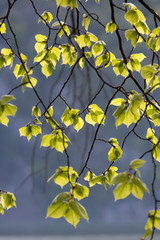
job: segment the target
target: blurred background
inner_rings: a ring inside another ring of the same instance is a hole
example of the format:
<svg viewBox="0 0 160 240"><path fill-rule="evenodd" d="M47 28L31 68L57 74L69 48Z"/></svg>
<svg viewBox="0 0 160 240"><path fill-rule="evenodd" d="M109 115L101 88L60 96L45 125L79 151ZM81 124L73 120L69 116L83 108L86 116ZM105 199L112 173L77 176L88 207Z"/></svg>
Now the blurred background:
<svg viewBox="0 0 160 240"><path fill-rule="evenodd" d="M32 235L37 234L41 235L84 234L121 234L125 233L136 234L143 233L144 226L147 220L147 214L149 210L154 208L154 202L151 194L144 194L143 201L138 200L131 196L124 200L114 201L113 192L113 188L106 191L103 186L96 186L90 189L90 194L88 198L81 201L88 213L89 217L89 224L82 220L75 229L63 219L45 219L47 208L55 196L63 190L52 182L47 183L47 179L52 175L59 165L66 165L66 158L60 153L40 148L40 136L35 140L33 136L29 143L26 138L19 135L19 128L24 126L32 120L31 111L32 106L37 104L37 100L32 91L28 88L23 95L21 89L17 89L12 93L17 99L13 102L18 106L18 111L15 118L10 118L9 128L0 124L0 189L14 193L16 197L17 208L14 208L6 212L4 216L0 216L0 235L16 235L25 234ZM28 56L28 66L33 65L33 60L36 55L34 48L36 34L47 34L46 28L42 22L38 23L38 16L36 16L30 1L24 0L18 0L14 6L10 15L10 20L17 37L21 52ZM84 108L100 87L99 81L95 73L87 68L83 72L79 69L73 76L73 80L67 86L63 93L64 97L73 108ZM68 146L68 151L71 156L71 163L76 171L79 171L85 161L90 145L90 140L93 139L95 128L86 126L77 135L71 126L67 134L72 142L72 146ZM60 88L70 72L68 67L59 65L52 76L47 79L42 75L39 67L35 69L34 75L39 80L36 88L46 104L58 94ZM116 162L120 172L127 170L130 161L139 157L150 146L140 142L130 134L123 150L124 151L122 159ZM96 146L91 156L89 166L96 175L100 174L106 169L109 164L107 160L107 152L109 148L101 143L96 143ZM129 130L125 126L121 126L116 129L114 125L114 119L112 115L114 111L114 106L108 113L105 126L101 130L101 134L107 141L111 137L116 137L120 142ZM13 88L19 84L20 80L15 78L12 72L13 69L3 68L0 71L0 96L5 95ZM98 26L91 24L89 31L97 35L99 39L105 41L108 49L120 58L116 37L105 34L103 29ZM94 1L87 1L86 6L90 12L96 12L100 17L100 21L106 24L110 21L110 11L108 1L102 1L99 5L94 3ZM45 11L50 11L54 16L53 22L56 21L56 8L55 1L51 0L36 0L34 2L40 15ZM142 175L142 179L151 191L150 186L153 176L153 167L151 161L150 156L146 155L144 159L148 162L143 168ZM97 105L104 109L108 100L112 94L112 90L105 88L95 101ZM60 122L60 118L63 112L66 107L62 101L56 100L54 107L55 120ZM137 1L133 1L135 5L141 9L147 19L147 23L151 29L154 28L152 16ZM105 71L100 73L113 84L120 80L114 74L110 67ZM7 0L0 0L0 17L6 16L7 8ZM145 1L160 13L160 7L159 0ZM141 125L137 127L139 133L145 136L146 132L146 128ZM137 53L140 51L147 55L144 45L140 44L137 48ZM120 11L117 11L116 17L127 27L126 22L121 19ZM8 39L14 47L14 41L8 29ZM7 47L4 41L0 37L0 48ZM130 43L125 42L126 51L130 51L131 47ZM128 82L127 88L136 90L135 86ZM160 179L160 174L158 171L157 178L157 183ZM44 128L44 133L50 133L48 129ZM118 4L123 3L123 1L114 1ZM142 64L147 64L147 57ZM13 62L18 63L16 57ZM63 16L62 10L59 15ZM154 92L158 97L158 92Z"/></svg>

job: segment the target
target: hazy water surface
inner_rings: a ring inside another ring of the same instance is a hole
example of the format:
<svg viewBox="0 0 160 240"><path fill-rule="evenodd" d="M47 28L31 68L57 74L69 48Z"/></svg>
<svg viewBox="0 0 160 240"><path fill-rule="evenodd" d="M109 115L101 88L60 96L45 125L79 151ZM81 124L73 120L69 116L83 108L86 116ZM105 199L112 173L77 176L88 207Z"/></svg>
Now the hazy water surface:
<svg viewBox="0 0 160 240"><path fill-rule="evenodd" d="M4 236L3 238L1 235L0 240L141 240L139 239L143 236L139 235L105 235L98 235L90 236L84 235L82 236L32 236L26 237L20 236L8 237ZM160 236L157 236L153 239L156 240L160 240Z"/></svg>

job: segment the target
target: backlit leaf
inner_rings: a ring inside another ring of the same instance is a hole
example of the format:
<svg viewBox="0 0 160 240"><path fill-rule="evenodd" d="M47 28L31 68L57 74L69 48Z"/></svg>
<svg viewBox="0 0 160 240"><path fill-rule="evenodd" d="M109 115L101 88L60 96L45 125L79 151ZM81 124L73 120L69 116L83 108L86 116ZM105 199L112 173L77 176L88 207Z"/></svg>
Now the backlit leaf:
<svg viewBox="0 0 160 240"><path fill-rule="evenodd" d="M103 52L103 46L106 44L102 41L99 41L95 43L92 47L92 53L94 57L98 56L99 55Z"/></svg>
<svg viewBox="0 0 160 240"><path fill-rule="evenodd" d="M113 59L112 62L113 67L113 71L114 71L116 75L122 75L123 77L127 77L129 73L128 70L127 70L125 65L122 59Z"/></svg>
<svg viewBox="0 0 160 240"><path fill-rule="evenodd" d="M57 6L58 8L58 6L65 7L70 6L71 9L73 9L73 7L78 8L77 1L78 0L68 0L70 1L66 0L56 0Z"/></svg>
<svg viewBox="0 0 160 240"><path fill-rule="evenodd" d="M156 70L155 66L151 65L145 65L147 66L143 66L141 69L141 76L145 79L152 78L157 72L157 68Z"/></svg>
<svg viewBox="0 0 160 240"><path fill-rule="evenodd" d="M55 148L58 151L62 153L63 153L63 152L68 145L68 141L69 143L70 141L67 136L63 133L62 132L60 129L55 129L51 134L47 135L45 135L42 137L41 146L45 147L49 147L50 145L51 149Z"/></svg>
<svg viewBox="0 0 160 240"><path fill-rule="evenodd" d="M71 207L73 206L69 206L69 207L66 212L64 216L67 222L68 222L74 226L75 228L76 226L79 222L80 220L80 216L77 214L78 213L73 210L75 209Z"/></svg>
<svg viewBox="0 0 160 240"><path fill-rule="evenodd" d="M31 140L32 134L33 136L37 136L37 135L42 133L41 128L41 127L35 125L31 125L29 124L19 129L20 135L21 136L26 136L29 142L30 138Z"/></svg>
<svg viewBox="0 0 160 240"><path fill-rule="evenodd" d="M2 34L6 33L6 27L5 23L1 23L0 21L0 33Z"/></svg>
<svg viewBox="0 0 160 240"><path fill-rule="evenodd" d="M107 24L105 28L106 32L107 33L111 33L111 34L117 29L117 25L115 23L111 22L110 22L108 23Z"/></svg>
<svg viewBox="0 0 160 240"><path fill-rule="evenodd" d="M31 88L35 87L37 83L37 79L32 77L28 77L26 74L22 79L21 81L22 87L22 92L24 92L26 87Z"/></svg>
<svg viewBox="0 0 160 240"><path fill-rule="evenodd" d="M84 199L82 198L88 197L89 193L89 191L88 187L82 185L78 183L77 183L73 185L71 192L73 193L74 197L78 199L79 200Z"/></svg>
<svg viewBox="0 0 160 240"><path fill-rule="evenodd" d="M1 97L0 102L0 123L1 123L6 126L8 126L9 121L8 116L15 116L17 109L18 108L14 105L10 103L7 103L10 101L16 98L13 97L15 96L9 95L5 95Z"/></svg>
<svg viewBox="0 0 160 240"><path fill-rule="evenodd" d="M73 124L73 126L77 131L77 132L83 127L84 123L83 119L78 116L79 109L70 109L67 107L63 114L61 118L62 122L68 127L68 126Z"/></svg>
<svg viewBox="0 0 160 240"><path fill-rule="evenodd" d="M120 199L124 199L125 198L129 195L130 195L132 188L132 184L130 182L126 182L124 183L118 184L116 188L115 190L114 188L114 192L113 190L115 201L116 201Z"/></svg>
<svg viewBox="0 0 160 240"><path fill-rule="evenodd" d="M37 105L35 106L33 106L32 109L32 115L34 115L36 117L41 117L41 111Z"/></svg>
<svg viewBox="0 0 160 240"><path fill-rule="evenodd" d="M41 16L43 18L39 18L38 22L43 21L44 23L49 22L50 24L51 20L52 22L53 16L50 12L44 11L46 12L43 12Z"/></svg>
<svg viewBox="0 0 160 240"><path fill-rule="evenodd" d="M74 47L68 44L64 44L59 47L61 47L62 55L62 64L69 64L71 66L75 63L77 58L77 54Z"/></svg>
<svg viewBox="0 0 160 240"><path fill-rule="evenodd" d="M142 167L145 163L147 161L140 159L136 159L130 162L130 168L132 169L136 169Z"/></svg>
<svg viewBox="0 0 160 240"><path fill-rule="evenodd" d="M116 175L113 177L111 182L110 185L115 185L116 184L128 182L130 179L130 177L128 173L126 172L122 172L124 173L118 173L120 174Z"/></svg>
<svg viewBox="0 0 160 240"><path fill-rule="evenodd" d="M133 29L129 30L131 29L125 31L125 36L128 42L128 40L131 40L131 43L133 47L136 47L137 43L143 42L143 38L140 36L139 35L135 29Z"/></svg>
<svg viewBox="0 0 160 240"><path fill-rule="evenodd" d="M6 192L2 194L1 199L1 203L4 208L9 209L14 206L16 207L16 202L15 204L16 199L13 193Z"/></svg>
<svg viewBox="0 0 160 240"><path fill-rule="evenodd" d="M85 118L86 122L94 126L96 123L99 124L104 124L105 118L105 116L102 110L103 109L101 109L95 104L93 104L88 107L89 108L89 112L86 116Z"/></svg>
<svg viewBox="0 0 160 240"><path fill-rule="evenodd" d="M138 33L148 35L150 32L150 30L148 26L144 20L140 21L139 20L136 24L135 22L135 28L137 29Z"/></svg>
<svg viewBox="0 0 160 240"><path fill-rule="evenodd" d="M87 14L83 14L83 17L82 26L84 26L85 30L88 31L89 23L90 25L90 19L85 15Z"/></svg>

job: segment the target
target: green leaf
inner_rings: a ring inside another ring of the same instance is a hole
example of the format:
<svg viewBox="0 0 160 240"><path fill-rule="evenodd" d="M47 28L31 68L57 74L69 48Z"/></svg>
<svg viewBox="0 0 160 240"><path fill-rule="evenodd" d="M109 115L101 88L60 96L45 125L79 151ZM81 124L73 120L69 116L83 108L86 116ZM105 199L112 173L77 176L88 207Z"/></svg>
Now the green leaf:
<svg viewBox="0 0 160 240"><path fill-rule="evenodd" d="M149 192L149 191L145 183L143 183L140 179L133 176L132 179L133 186L132 191L132 193L136 198L141 199L143 198L143 191L150 193Z"/></svg>
<svg viewBox="0 0 160 240"><path fill-rule="evenodd" d="M115 98L117 99L113 99L110 104L110 105L119 106L121 106L124 102L125 104L125 100L122 98Z"/></svg>
<svg viewBox="0 0 160 240"><path fill-rule="evenodd" d="M159 51L160 47L160 27L156 27L158 28L153 29L152 33L149 35L146 41L146 44L147 48L150 48L155 52Z"/></svg>
<svg viewBox="0 0 160 240"><path fill-rule="evenodd" d="M117 139L113 138L112 137L109 141L112 145L112 146L108 153L108 160L111 161L116 161L120 158L121 158L123 152L121 148L118 146L118 142Z"/></svg>
<svg viewBox="0 0 160 240"><path fill-rule="evenodd" d="M62 64L69 64L71 66L76 62L77 58L77 53L74 47L68 44L62 44L64 45L60 45L62 53Z"/></svg>
<svg viewBox="0 0 160 240"><path fill-rule="evenodd" d="M121 99L120 100L118 99L119 102L117 104L118 106L121 102L121 104L116 110L113 114L113 115L116 119L116 127L122 124L122 123L127 125L128 128L130 124L135 123L139 120L140 116L140 109L144 102L143 99L142 95L137 93L138 92L133 91L133 93L129 96L128 101L128 107L126 107L127 103Z"/></svg>
<svg viewBox="0 0 160 240"><path fill-rule="evenodd" d="M87 14L83 14L83 17L82 26L84 26L85 30L88 31L89 23L90 25L90 19L85 15Z"/></svg>
<svg viewBox="0 0 160 240"><path fill-rule="evenodd" d="M158 114L153 114L152 116L152 120L155 126L160 126L160 113L156 113Z"/></svg>
<svg viewBox="0 0 160 240"><path fill-rule="evenodd" d="M123 123L126 115L126 109L125 102L122 102L121 106L118 107L113 114L114 118L115 116L116 122L116 127L117 127Z"/></svg>
<svg viewBox="0 0 160 240"><path fill-rule="evenodd" d="M60 129L55 129L51 134L47 135L45 135L42 137L41 146L45 147L49 147L50 145L51 149L55 148L58 151L62 153L63 153L63 152L68 145L68 141L69 143L70 141L67 136L63 133L62 132Z"/></svg>
<svg viewBox="0 0 160 240"><path fill-rule="evenodd" d="M143 66L141 69L141 75L144 79L148 79L153 77L157 72L157 68L156 70L155 66L151 65L145 65L147 66Z"/></svg>
<svg viewBox="0 0 160 240"><path fill-rule="evenodd" d="M127 64L127 68L132 71L134 70L139 72L141 70L141 66L140 62L136 59L134 59L130 58L129 62Z"/></svg>
<svg viewBox="0 0 160 240"><path fill-rule="evenodd" d="M147 229L144 235L144 237L145 239L149 237L149 235L150 237L152 233L152 229Z"/></svg>
<svg viewBox="0 0 160 240"><path fill-rule="evenodd" d="M96 67L101 65L102 63L103 65L103 67L108 67L112 61L114 58L115 60L115 55L113 53L109 52L108 52L106 53L105 53L100 56L96 58L95 65Z"/></svg>
<svg viewBox="0 0 160 240"><path fill-rule="evenodd" d="M128 40L131 40L131 43L133 47L136 47L137 44L141 42L143 42L143 38L140 36L139 35L135 29L129 30L131 29L125 31L125 36L128 42Z"/></svg>
<svg viewBox="0 0 160 240"><path fill-rule="evenodd" d="M37 42L36 42L35 46L34 46L37 53L38 53L44 50L45 46L46 46L46 42L47 38L45 35L38 34L34 36L36 37L35 38Z"/></svg>
<svg viewBox="0 0 160 240"><path fill-rule="evenodd" d="M97 42L98 40L98 38L93 34L89 32L88 32L84 35L75 36L75 38L74 38L77 43L78 44L80 48L86 47L90 47L91 46L91 42Z"/></svg>
<svg viewBox="0 0 160 240"><path fill-rule="evenodd" d="M15 116L17 109L17 107L15 105L8 103L10 101L14 99L16 99L11 95L5 95L1 97L0 102L0 123L1 123L6 126L8 126L9 121L8 116Z"/></svg>
<svg viewBox="0 0 160 240"><path fill-rule="evenodd" d="M110 185L115 185L116 184L128 182L130 179L130 174L129 176L128 172L122 172L124 173L119 173L119 174L114 176L111 181Z"/></svg>
<svg viewBox="0 0 160 240"><path fill-rule="evenodd" d="M3 216L4 214L4 208L2 204L0 202L0 212Z"/></svg>
<svg viewBox="0 0 160 240"><path fill-rule="evenodd" d="M16 64L14 68L14 71L13 72L16 78L18 78L23 76L27 73L26 72L22 64L18 65L20 64Z"/></svg>
<svg viewBox="0 0 160 240"><path fill-rule="evenodd" d="M113 177L117 175L117 172L115 172L119 169L116 167L112 167L112 166L108 169L107 170L105 173L106 182L109 184L110 184L113 178Z"/></svg>
<svg viewBox="0 0 160 240"><path fill-rule="evenodd" d="M46 56L46 52L42 50L42 51L38 53L38 55L34 58L34 62L41 62L44 58Z"/></svg>
<svg viewBox="0 0 160 240"><path fill-rule="evenodd" d="M114 188L114 192L113 190L115 201L116 201L120 199L124 199L125 198L131 193L132 189L132 184L130 182L126 182L124 183L118 184L116 188L115 190Z"/></svg>
<svg viewBox="0 0 160 240"><path fill-rule="evenodd" d="M74 8L72 7L78 8L77 1L78 0L68 0L70 1L66 0L56 0L57 6L57 7L61 6L62 7L67 7L68 6L72 9Z"/></svg>
<svg viewBox="0 0 160 240"><path fill-rule="evenodd" d="M64 217L65 217L66 221L73 225L75 228L76 226L79 222L80 220L80 216L74 211L74 207L73 209L71 205L67 210Z"/></svg>
<svg viewBox="0 0 160 240"><path fill-rule="evenodd" d="M78 199L79 200L84 199L82 198L88 197L89 193L89 191L88 187L82 185L78 183L77 183L73 185L71 192L73 193L74 197Z"/></svg>
<svg viewBox="0 0 160 240"><path fill-rule="evenodd" d="M100 124L104 124L105 118L104 112L95 104L93 104L88 107L89 109L89 113L86 115L85 120L88 123L94 126L96 123Z"/></svg>
<svg viewBox="0 0 160 240"><path fill-rule="evenodd" d="M43 21L44 23L49 22L49 24L52 20L53 19L53 15L49 12L45 11L46 12L43 12L41 16L43 18L39 18L38 22ZM42 19L43 19L43 20L42 21Z"/></svg>
<svg viewBox="0 0 160 240"><path fill-rule="evenodd" d="M1 50L1 54L4 55L5 59L5 63L4 66L6 66L10 65L11 68L13 64L13 60L14 54L10 49L4 48Z"/></svg>
<svg viewBox="0 0 160 240"><path fill-rule="evenodd" d="M111 161L117 161L120 157L121 159L122 153L123 153L121 148L118 146L114 146L116 147L112 147L108 153L108 160Z"/></svg>
<svg viewBox="0 0 160 240"><path fill-rule="evenodd" d="M83 119L78 116L79 109L70 109L67 107L63 114L61 118L62 122L68 127L68 126L73 124L73 126L77 131L77 132L83 127L84 123Z"/></svg>
<svg viewBox="0 0 160 240"><path fill-rule="evenodd" d="M69 167L67 165L67 167L65 166L63 167L59 167L56 171L48 180L48 182L52 180L53 179L55 183L61 186L62 189L64 185L65 186L69 181L74 182L75 182L75 180L78 176L78 174L75 170L74 172L72 167L67 168Z"/></svg>
<svg viewBox="0 0 160 240"><path fill-rule="evenodd" d="M118 26L114 23L112 22L108 22L110 23L107 23L106 28L105 26L106 33L111 33L111 34L116 31L117 27Z"/></svg>
<svg viewBox="0 0 160 240"><path fill-rule="evenodd" d="M22 86L22 92L24 92L26 87L31 88L35 87L37 83L37 79L32 77L30 77L26 75L22 78L21 82Z"/></svg>
<svg viewBox="0 0 160 240"><path fill-rule="evenodd" d="M2 34L6 33L6 27L5 23L1 23L0 21L0 34Z"/></svg>
<svg viewBox="0 0 160 240"><path fill-rule="evenodd" d="M32 115L34 115L36 117L41 117L41 111L37 105L35 106L33 106L32 109Z"/></svg>
<svg viewBox="0 0 160 240"><path fill-rule="evenodd" d="M137 185L133 184L132 187L132 191L131 191L134 197L135 196L137 198L142 200L143 198L143 190L139 187Z"/></svg>
<svg viewBox="0 0 160 240"><path fill-rule="evenodd" d="M105 44L103 41L97 41L92 47L92 53L94 57L98 56L99 55L103 52L103 48Z"/></svg>
<svg viewBox="0 0 160 240"><path fill-rule="evenodd" d="M147 57L142 53L138 53L136 54L131 54L131 58L134 59L139 60L137 61L141 62Z"/></svg>
<svg viewBox="0 0 160 240"><path fill-rule="evenodd" d="M143 103L143 99L142 95L135 92L133 92L133 94L129 96L129 105L127 109L125 118L123 123L127 125L128 128L130 124L135 123L140 119L140 110L141 106Z"/></svg>
<svg viewBox="0 0 160 240"><path fill-rule="evenodd" d="M0 54L0 67L1 69L4 65L5 67L6 61L5 56L2 54Z"/></svg>
<svg viewBox="0 0 160 240"><path fill-rule="evenodd" d="M129 3L128 5L128 3L124 3L124 5L128 8L130 8L130 10L126 9L128 10L125 15L126 16L124 16L127 21L132 25L134 25L136 22L141 21L146 21L146 19L141 11L137 9L138 8L134 5Z"/></svg>
<svg viewBox="0 0 160 240"><path fill-rule="evenodd" d="M137 29L138 33L148 35L150 32L150 30L148 26L144 20L140 21L139 20L136 24L135 22L135 28Z"/></svg>
<svg viewBox="0 0 160 240"><path fill-rule="evenodd" d="M1 199L1 203L4 209L5 208L9 209L14 206L16 207L16 202L15 204L16 199L13 193L6 192L2 194Z"/></svg>
<svg viewBox="0 0 160 240"><path fill-rule="evenodd" d="M35 125L31 125L29 124L19 129L20 135L21 136L26 136L29 142L30 138L31 140L32 134L33 136L37 136L37 135L42 133L41 127Z"/></svg>
<svg viewBox="0 0 160 240"><path fill-rule="evenodd" d="M92 56L92 52L91 51L89 52L84 52L86 58L91 58Z"/></svg>
<svg viewBox="0 0 160 240"><path fill-rule="evenodd" d="M79 217L80 215L80 218L86 219L88 221L89 220L88 215L85 209L79 202L71 200L69 203L69 205L74 211Z"/></svg>
<svg viewBox="0 0 160 240"><path fill-rule="evenodd" d="M46 218L50 217L53 218L59 218L64 217L66 220L67 221L75 227L77 227L76 226L80 220L80 218L86 219L88 222L88 217L87 213L85 209L82 205L75 201L72 194L68 192L63 192L56 196L49 207L48 206Z"/></svg>
<svg viewBox="0 0 160 240"><path fill-rule="evenodd" d="M41 61L42 68L42 72L46 77L47 78L52 75L52 74L54 67L53 63L50 61L43 61L42 63Z"/></svg>
<svg viewBox="0 0 160 240"><path fill-rule="evenodd" d="M53 106L50 106L48 110L47 108L47 112L45 114L45 118L49 119L48 118L50 119L51 116L52 118L53 114L54 110L53 111Z"/></svg>
<svg viewBox="0 0 160 240"><path fill-rule="evenodd" d="M136 9L131 10L127 11L125 15L124 16L127 21L132 25L133 25L137 22L138 22L139 19L138 14Z"/></svg>
<svg viewBox="0 0 160 240"><path fill-rule="evenodd" d="M145 163L147 161L139 159L134 159L136 160L131 161L129 166L130 166L131 169L136 169L142 167Z"/></svg>
<svg viewBox="0 0 160 240"><path fill-rule="evenodd" d="M82 70L84 67L85 58L83 56L81 59L80 57L79 64L80 68L81 67Z"/></svg>
<svg viewBox="0 0 160 240"><path fill-rule="evenodd" d="M63 37L64 31L67 35L68 37L70 35L70 31L66 24L62 23L61 23L58 35L61 39L62 35Z"/></svg>
<svg viewBox="0 0 160 240"><path fill-rule="evenodd" d="M50 217L51 218L60 218L64 216L69 207L68 203L61 201L53 203L48 207L47 212L46 218Z"/></svg>
<svg viewBox="0 0 160 240"><path fill-rule="evenodd" d="M93 173L89 171L88 172L85 177L84 180L89 181L89 187L92 187L96 184L101 184L101 177L99 176L97 176Z"/></svg>
<svg viewBox="0 0 160 240"><path fill-rule="evenodd" d="M4 105L8 103L10 101L15 99L16 98L12 95L3 95L0 100L0 104Z"/></svg>
<svg viewBox="0 0 160 240"><path fill-rule="evenodd" d="M89 36L90 41L93 42L97 42L98 40L98 39L93 33L87 32L86 34L88 38Z"/></svg>
<svg viewBox="0 0 160 240"><path fill-rule="evenodd" d="M127 70L125 65L122 59L113 59L112 61L113 71L114 71L116 75L122 75L123 77L127 77L129 73L128 70Z"/></svg>
<svg viewBox="0 0 160 240"><path fill-rule="evenodd" d="M75 227L76 227L76 226L80 220L80 218L86 219L88 222L88 217L87 213L85 209L82 205L75 201L71 199L69 202L69 208L66 212L64 218L65 216L66 221L67 221Z"/></svg>

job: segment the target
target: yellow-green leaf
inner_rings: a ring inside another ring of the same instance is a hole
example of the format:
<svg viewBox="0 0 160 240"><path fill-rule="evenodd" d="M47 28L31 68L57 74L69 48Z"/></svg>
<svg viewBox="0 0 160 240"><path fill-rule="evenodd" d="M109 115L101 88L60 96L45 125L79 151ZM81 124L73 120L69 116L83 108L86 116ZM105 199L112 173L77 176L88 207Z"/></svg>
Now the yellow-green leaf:
<svg viewBox="0 0 160 240"><path fill-rule="evenodd" d="M84 26L85 30L88 31L89 23L90 25L90 19L85 15L87 14L83 14L83 17L82 26Z"/></svg>
<svg viewBox="0 0 160 240"><path fill-rule="evenodd" d="M111 33L111 34L116 31L117 27L117 25L116 24L112 22L108 22L105 28L106 32L107 33Z"/></svg>
<svg viewBox="0 0 160 240"><path fill-rule="evenodd" d="M44 23L49 22L50 24L51 20L52 22L53 16L50 12L44 11L46 12L43 12L41 16L43 18L39 18L38 22L43 21Z"/></svg>
<svg viewBox="0 0 160 240"><path fill-rule="evenodd" d="M77 132L83 127L84 123L83 119L78 116L79 109L70 109L67 107L63 114L61 118L62 122L68 127L68 126L73 124L73 126L77 131Z"/></svg>
<svg viewBox="0 0 160 240"><path fill-rule="evenodd" d="M68 6L72 9L74 8L72 7L78 8L77 1L78 0L68 0L70 1L66 0L56 0L57 5L59 8L59 6L63 7L67 7Z"/></svg>
<svg viewBox="0 0 160 240"><path fill-rule="evenodd" d="M16 207L16 202L15 204L16 199L13 193L6 192L2 194L1 199L1 203L3 207L9 209L14 206Z"/></svg>
<svg viewBox="0 0 160 240"><path fill-rule="evenodd" d="M126 182L124 183L118 184L116 188L113 192L114 194L115 201L117 201L117 200L126 198L131 192L132 188L132 184L130 182Z"/></svg>
<svg viewBox="0 0 160 240"><path fill-rule="evenodd" d="M68 145L68 142L70 142L69 138L63 133L62 133L61 129L55 129L51 134L47 135L45 135L42 137L41 146L45 147L49 147L50 146L52 150L54 148L58 151L62 153L63 153L63 152Z"/></svg>
<svg viewBox="0 0 160 240"><path fill-rule="evenodd" d="M1 23L0 21L0 33L2 34L6 33L6 27L5 23Z"/></svg>
<svg viewBox="0 0 160 240"><path fill-rule="evenodd" d="M101 108L99 108L96 104L92 104L87 108L89 108L89 112L86 116L85 118L86 122L94 126L96 123L100 124L104 124L105 118L104 112L103 112Z"/></svg>
<svg viewBox="0 0 160 240"><path fill-rule="evenodd" d="M77 183L73 185L71 192L73 193L74 197L78 199L79 200L84 199L82 198L88 197L89 193L89 191L88 187L82 185L78 183Z"/></svg>

